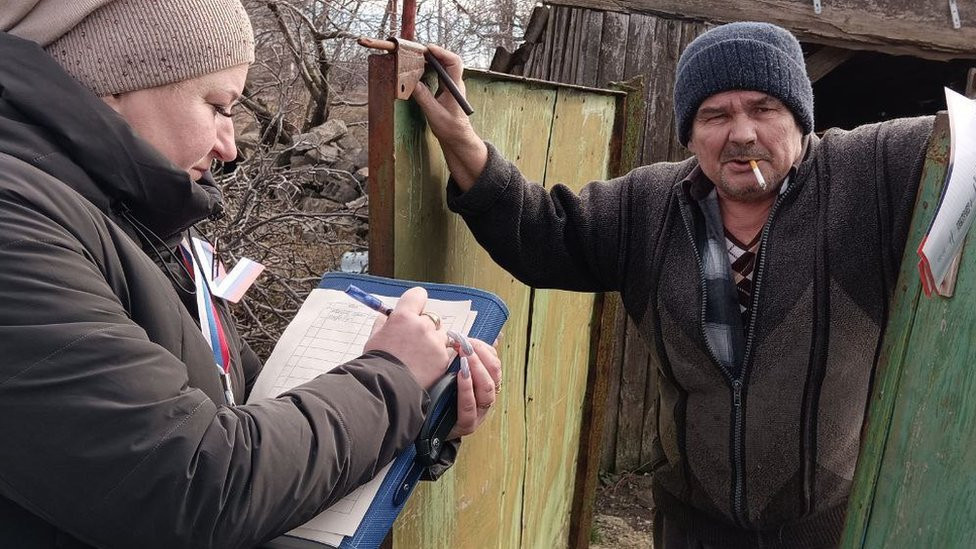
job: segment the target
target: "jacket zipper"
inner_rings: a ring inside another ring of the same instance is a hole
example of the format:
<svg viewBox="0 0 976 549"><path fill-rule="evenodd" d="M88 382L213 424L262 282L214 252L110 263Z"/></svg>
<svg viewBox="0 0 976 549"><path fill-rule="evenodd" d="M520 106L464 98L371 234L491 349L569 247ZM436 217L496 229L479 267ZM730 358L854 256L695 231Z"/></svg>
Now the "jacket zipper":
<svg viewBox="0 0 976 549"><path fill-rule="evenodd" d="M707 284L705 280L704 266L695 240L693 227L684 208L680 208L686 230L692 245L698 266L702 295L699 325L709 356L717 366L729 383L732 394L732 413L733 417L732 436L733 503L732 508L734 518L738 526L748 528L744 499L745 473L745 462L743 438L744 434L744 413L742 399L744 383L750 360L754 343L754 329L757 321L756 306L766 261L765 249L767 245L769 232L776 213L783 199L793 191L793 184L785 192L778 197L771 210L762 232L759 251L759 263L754 280L753 294L751 298L750 322L742 366L738 377L733 376L718 360L704 329L707 303Z"/></svg>
<svg viewBox="0 0 976 549"><path fill-rule="evenodd" d="M744 386L743 382L750 367L755 337L755 328L757 321L757 305L767 258L766 249L772 225L779 208L784 198L794 190L795 185L790 185L784 193L778 197L771 210L762 232L759 250L759 263L754 278L753 293L751 297L750 319L742 366L738 386L734 386L737 402L733 405L736 409L735 417L734 440L733 445L735 449L735 469L738 473L735 478L736 508L736 519L740 518L745 526L745 507L742 495L744 491L745 479L745 459L742 439L743 435L743 416L741 402L741 392Z"/></svg>
<svg viewBox="0 0 976 549"><path fill-rule="evenodd" d="M694 231L685 209L681 208L682 218L691 243L699 270L699 277L702 295L699 322L700 333L704 341L710 358L728 382L732 391L733 405L732 413L733 417L732 435L733 455L732 461L733 477L733 517L737 525L744 528L746 526L743 512L744 472L743 474L742 423L743 414L742 405L742 375L737 379L718 360L705 331L705 319L707 307L707 284L705 277L703 262L694 237Z"/></svg>

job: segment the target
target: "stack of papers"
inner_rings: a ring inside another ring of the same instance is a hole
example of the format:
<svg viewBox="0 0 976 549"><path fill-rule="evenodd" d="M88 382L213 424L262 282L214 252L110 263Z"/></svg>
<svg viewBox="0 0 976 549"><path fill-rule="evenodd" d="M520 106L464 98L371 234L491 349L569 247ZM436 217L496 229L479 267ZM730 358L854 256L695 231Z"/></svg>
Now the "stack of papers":
<svg viewBox="0 0 976 549"><path fill-rule="evenodd" d="M360 356L378 313L337 290L316 289L311 292L293 321L289 324L265 365L249 397L249 402L274 397L294 387L307 382L341 364ZM377 476L305 524L288 533L289 535L338 546L344 536L351 536L356 532L390 467L388 464ZM437 313L441 317L443 328L468 335L478 312L471 309L471 301L447 301L428 299L425 310ZM378 296L388 306L395 307L398 298Z"/></svg>
<svg viewBox="0 0 976 549"><path fill-rule="evenodd" d="M934 218L918 249L920 260L918 265L924 292L929 298L935 294L946 296L951 295L955 280L954 265L958 265L958 257L966 235L973 221L976 204L976 102L947 88L945 89L951 132L950 159L946 180Z"/></svg>

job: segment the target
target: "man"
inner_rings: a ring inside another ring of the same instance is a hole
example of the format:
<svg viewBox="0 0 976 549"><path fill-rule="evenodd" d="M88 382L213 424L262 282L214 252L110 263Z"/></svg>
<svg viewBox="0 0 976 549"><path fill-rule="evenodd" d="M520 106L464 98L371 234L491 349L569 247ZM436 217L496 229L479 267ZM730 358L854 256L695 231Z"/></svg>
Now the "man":
<svg viewBox="0 0 976 549"><path fill-rule="evenodd" d="M612 181L590 183L578 196L559 184L549 192L527 181L495 149L480 140L448 93L435 98L424 86L414 93L441 145L452 176L447 199L496 261L529 285L589 291L619 290L625 307L652 350L654 366L659 369L659 459L654 463L655 547L823 547L836 545L842 530L873 368L906 239L932 117L872 124L850 131L830 130L822 139L813 134L813 96L799 42L783 28L761 23L735 23L711 29L688 46L678 62L674 99L678 136L695 156L683 162L650 164ZM457 80L461 74L460 59L443 50L431 48Z"/></svg>

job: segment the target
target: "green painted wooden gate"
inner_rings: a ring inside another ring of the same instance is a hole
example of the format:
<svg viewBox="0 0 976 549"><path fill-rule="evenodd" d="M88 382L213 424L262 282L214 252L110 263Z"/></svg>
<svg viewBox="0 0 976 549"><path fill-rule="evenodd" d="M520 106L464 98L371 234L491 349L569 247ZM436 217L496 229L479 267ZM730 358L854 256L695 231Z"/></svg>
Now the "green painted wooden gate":
<svg viewBox="0 0 976 549"><path fill-rule="evenodd" d="M396 523L393 541L394 548L566 547L570 537L570 515L578 487L577 461L588 369L593 359L594 295L530 289L499 268L474 240L460 218L445 209L446 170L441 153L414 103L391 100L388 111L375 104L371 89L371 133L382 132L392 120L390 154L374 169L374 141L371 135L371 259L400 278L460 283L484 288L502 297L512 311L499 346L504 368L501 400L479 432L465 440L458 463L440 481L421 485ZM469 71L465 78L469 99L476 111L471 121L480 135L491 142L531 180L549 186L559 181L577 189L591 179L607 179L613 162L615 122L624 94L571 87Z"/></svg>
<svg viewBox="0 0 976 549"><path fill-rule="evenodd" d="M917 268L916 250L935 212L947 168L950 142L947 118L943 114L938 117L926 161L892 310L876 373L875 382L843 540L843 547L976 548L976 240L971 233L965 245L954 297L929 299L923 295Z"/></svg>

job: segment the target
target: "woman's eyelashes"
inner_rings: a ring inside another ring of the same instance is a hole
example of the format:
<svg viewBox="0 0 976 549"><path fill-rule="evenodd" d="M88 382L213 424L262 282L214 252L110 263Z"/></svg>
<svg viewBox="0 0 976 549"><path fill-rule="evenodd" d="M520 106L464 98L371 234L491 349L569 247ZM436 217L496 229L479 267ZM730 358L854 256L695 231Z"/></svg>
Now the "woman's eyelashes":
<svg viewBox="0 0 976 549"><path fill-rule="evenodd" d="M215 113L228 118L232 117L232 106L226 106L218 104L211 104L212 108L214 109Z"/></svg>

